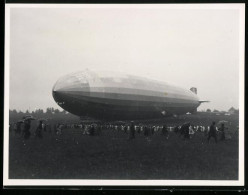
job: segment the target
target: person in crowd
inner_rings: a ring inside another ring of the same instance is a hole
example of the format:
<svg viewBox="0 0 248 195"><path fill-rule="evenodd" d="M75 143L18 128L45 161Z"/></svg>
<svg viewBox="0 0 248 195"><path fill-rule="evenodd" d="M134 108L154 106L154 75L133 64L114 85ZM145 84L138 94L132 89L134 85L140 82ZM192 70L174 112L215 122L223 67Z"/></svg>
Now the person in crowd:
<svg viewBox="0 0 248 195"><path fill-rule="evenodd" d="M239 135L239 126L237 126L235 130L234 134L237 138Z"/></svg>
<svg viewBox="0 0 248 195"><path fill-rule="evenodd" d="M220 140L223 141L225 140L225 127L223 123L222 122L220 129L219 129L221 133L221 137Z"/></svg>
<svg viewBox="0 0 248 195"><path fill-rule="evenodd" d="M179 133L180 137L183 136L183 138L185 134L186 124L183 124L180 129L180 135Z"/></svg>
<svg viewBox="0 0 248 195"><path fill-rule="evenodd" d="M54 124L53 127L54 132L56 135L57 131L57 124Z"/></svg>
<svg viewBox="0 0 248 195"><path fill-rule="evenodd" d="M134 139L135 137L135 130L134 123L132 120L130 128L130 134L129 139Z"/></svg>
<svg viewBox="0 0 248 195"><path fill-rule="evenodd" d="M85 135L89 134L89 126L88 125L84 125L83 132L84 135L87 134Z"/></svg>
<svg viewBox="0 0 248 195"><path fill-rule="evenodd" d="M140 132L143 132L144 130L144 125L140 124Z"/></svg>
<svg viewBox="0 0 248 195"><path fill-rule="evenodd" d="M14 125L11 123L9 123L9 133L13 132L12 131L12 127Z"/></svg>
<svg viewBox="0 0 248 195"><path fill-rule="evenodd" d="M209 143L210 138L213 137L214 138L216 143L217 143L217 138L216 129L215 122L212 122L212 124L209 129L208 135L208 139L207 139Z"/></svg>
<svg viewBox="0 0 248 195"><path fill-rule="evenodd" d="M153 135L155 131L156 126L152 126L151 129L151 134Z"/></svg>
<svg viewBox="0 0 248 195"><path fill-rule="evenodd" d="M185 130L185 133L184 138L186 139L190 139L190 123L187 123Z"/></svg>
<svg viewBox="0 0 248 195"><path fill-rule="evenodd" d="M46 124L44 123L42 123L42 128L45 133L47 130Z"/></svg>
<svg viewBox="0 0 248 195"><path fill-rule="evenodd" d="M51 124L47 123L46 125L47 129L48 132L51 133Z"/></svg>
<svg viewBox="0 0 248 195"><path fill-rule="evenodd" d="M148 131L149 137L151 135L152 131L152 126L150 125L148 125Z"/></svg>
<svg viewBox="0 0 248 195"><path fill-rule="evenodd" d="M149 135L149 130L146 124L145 126L144 124L143 129L145 138L146 137L150 136Z"/></svg>
<svg viewBox="0 0 248 195"><path fill-rule="evenodd" d="M186 124L183 124L180 129L180 137L183 136L184 137L185 132Z"/></svg>
<svg viewBox="0 0 248 195"><path fill-rule="evenodd" d="M127 124L127 131L130 131L130 125Z"/></svg>
<svg viewBox="0 0 248 195"><path fill-rule="evenodd" d="M169 135L168 130L168 129L166 124L165 123L162 127L162 135L166 137L167 140L168 138L168 133Z"/></svg>
<svg viewBox="0 0 248 195"><path fill-rule="evenodd" d="M94 136L95 134L95 128L93 124L91 125L89 131L90 129L89 134L90 136Z"/></svg>
<svg viewBox="0 0 248 195"><path fill-rule="evenodd" d="M194 126L192 125L190 125L189 128L189 136L191 139L194 134L195 132L196 131Z"/></svg>
<svg viewBox="0 0 248 195"><path fill-rule="evenodd" d="M184 139L190 139L189 129L190 125L190 123L187 123L183 124L181 128L181 133L184 135Z"/></svg>
<svg viewBox="0 0 248 195"><path fill-rule="evenodd" d="M30 138L31 133L30 130L31 124L31 120L24 120L24 139L26 139L26 140Z"/></svg>
<svg viewBox="0 0 248 195"><path fill-rule="evenodd" d="M57 127L56 132L57 135L61 135L62 133L63 124L58 123Z"/></svg>
<svg viewBox="0 0 248 195"><path fill-rule="evenodd" d="M99 124L98 127L98 135L101 135L102 133L103 125Z"/></svg>
<svg viewBox="0 0 248 195"><path fill-rule="evenodd" d="M128 129L127 125L124 125L124 133L127 133L127 129Z"/></svg>
<svg viewBox="0 0 248 195"><path fill-rule="evenodd" d="M39 123L36 129L35 134L35 138L37 138L41 139L42 137L42 133L43 125L42 127L43 122L41 121L39 121Z"/></svg>
<svg viewBox="0 0 248 195"><path fill-rule="evenodd" d="M13 130L15 133L16 135L17 129L17 123L13 123Z"/></svg>
<svg viewBox="0 0 248 195"><path fill-rule="evenodd" d="M24 121L18 121L16 124L16 129L15 134L21 134L21 126L23 122Z"/></svg>
<svg viewBox="0 0 248 195"><path fill-rule="evenodd" d="M174 132L177 134L179 131L179 127L177 125L174 129Z"/></svg>
<svg viewBox="0 0 248 195"><path fill-rule="evenodd" d="M137 125L136 128L138 134L140 134L141 128L140 130L140 126Z"/></svg>
<svg viewBox="0 0 248 195"><path fill-rule="evenodd" d="M204 125L204 135L207 136L208 136L210 127L208 126L205 127Z"/></svg>

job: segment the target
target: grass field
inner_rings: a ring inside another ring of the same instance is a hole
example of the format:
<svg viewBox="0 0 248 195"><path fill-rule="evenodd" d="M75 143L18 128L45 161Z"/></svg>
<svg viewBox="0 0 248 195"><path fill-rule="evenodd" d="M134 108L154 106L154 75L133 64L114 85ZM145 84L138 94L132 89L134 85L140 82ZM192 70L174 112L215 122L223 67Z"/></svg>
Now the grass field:
<svg viewBox="0 0 248 195"><path fill-rule="evenodd" d="M9 155L9 178L12 179L145 179L210 180L238 180L238 138L234 136L232 139L216 143L212 140L207 144L207 138L204 133L198 132L189 140L184 140L177 134L170 132L168 140L158 132L146 139L143 134L136 134L136 139L128 140L129 136L122 131L117 132L113 130L103 130L101 135L97 136L93 136L83 135L81 129L64 129L62 136L47 132L43 134L43 139L36 139L32 136L29 140L25 141L18 135L10 134ZM238 124L238 117L232 121L233 126ZM198 119L194 119L196 124Z"/></svg>

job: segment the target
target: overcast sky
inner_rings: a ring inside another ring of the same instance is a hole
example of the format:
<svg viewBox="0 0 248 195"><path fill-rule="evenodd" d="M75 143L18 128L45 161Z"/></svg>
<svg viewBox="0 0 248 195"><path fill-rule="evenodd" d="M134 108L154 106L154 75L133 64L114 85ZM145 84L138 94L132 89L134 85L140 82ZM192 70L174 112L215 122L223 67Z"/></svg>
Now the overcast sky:
<svg viewBox="0 0 248 195"><path fill-rule="evenodd" d="M72 72L87 69L101 69L119 71L172 83L187 89L193 86L198 88L198 95L201 100L208 100L212 102L203 104L198 109L209 109L227 110L232 106L238 109L239 85L239 10L199 9L165 9L161 8L151 9L121 8L18 8L11 8L10 13L10 109L25 110L32 110L36 108L59 107L54 101L52 95L52 87L59 77Z"/></svg>

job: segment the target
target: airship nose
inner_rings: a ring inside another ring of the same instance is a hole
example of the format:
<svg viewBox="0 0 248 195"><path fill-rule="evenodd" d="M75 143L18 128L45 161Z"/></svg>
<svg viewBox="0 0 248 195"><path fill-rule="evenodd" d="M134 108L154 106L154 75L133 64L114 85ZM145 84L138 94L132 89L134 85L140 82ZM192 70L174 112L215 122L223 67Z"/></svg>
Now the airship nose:
<svg viewBox="0 0 248 195"><path fill-rule="evenodd" d="M58 80L53 87L52 92L54 100L61 106L67 103L67 104L70 103L71 100L77 98L82 95L87 95L89 92L89 84L86 78L81 75L74 74L70 74L63 77Z"/></svg>

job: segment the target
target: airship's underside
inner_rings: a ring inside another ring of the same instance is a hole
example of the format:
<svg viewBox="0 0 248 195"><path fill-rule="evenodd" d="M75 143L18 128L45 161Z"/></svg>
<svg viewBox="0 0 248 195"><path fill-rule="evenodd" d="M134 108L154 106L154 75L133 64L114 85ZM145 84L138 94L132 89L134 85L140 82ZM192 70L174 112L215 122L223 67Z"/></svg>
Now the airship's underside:
<svg viewBox="0 0 248 195"><path fill-rule="evenodd" d="M194 112L200 104L198 97L192 91L183 89L166 83L140 77L116 73L106 72L102 72L82 71L64 76L57 81L53 88L53 97L60 107L73 114L80 116L86 116L99 119L134 119L157 118L162 117L167 115L182 114L189 112Z"/></svg>

